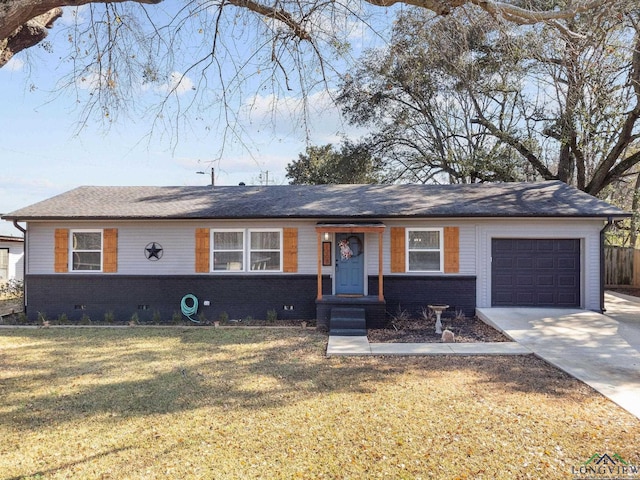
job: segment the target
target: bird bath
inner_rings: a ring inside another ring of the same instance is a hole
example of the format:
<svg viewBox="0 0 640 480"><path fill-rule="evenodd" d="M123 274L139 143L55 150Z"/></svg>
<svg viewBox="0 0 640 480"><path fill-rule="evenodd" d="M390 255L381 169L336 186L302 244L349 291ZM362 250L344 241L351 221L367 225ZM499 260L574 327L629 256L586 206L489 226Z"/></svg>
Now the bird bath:
<svg viewBox="0 0 640 480"><path fill-rule="evenodd" d="M449 308L449 305L445 305L441 304L442 305L428 305L429 308L435 312L436 316L435 333L438 334L442 334L442 330L441 315L443 311Z"/></svg>

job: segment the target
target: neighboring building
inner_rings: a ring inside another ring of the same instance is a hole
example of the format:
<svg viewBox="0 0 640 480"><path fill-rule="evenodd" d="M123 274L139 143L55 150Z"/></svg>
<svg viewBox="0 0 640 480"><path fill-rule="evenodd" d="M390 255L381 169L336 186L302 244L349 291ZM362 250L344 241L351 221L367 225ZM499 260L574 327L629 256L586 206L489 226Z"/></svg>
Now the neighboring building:
<svg viewBox="0 0 640 480"><path fill-rule="evenodd" d="M22 281L24 277L23 259L24 253L24 239L21 237L8 236L0 235L0 283L6 282L12 280Z"/></svg>
<svg viewBox="0 0 640 480"><path fill-rule="evenodd" d="M368 327L383 323L385 314L401 308L413 312L435 302L472 316L476 307L566 307L598 310L602 309L601 253L603 228L614 218L627 216L619 209L556 180L551 182L454 185L372 185L164 187L82 187L6 215L6 219L27 222L27 314L33 319L41 311L51 318L64 312L71 320L84 314L101 318L107 310L127 319L136 311L143 319L157 310L168 320L188 293L196 296L207 319L216 319L223 311L232 318L265 318L268 310L276 310L278 318L317 319L320 325L327 323L332 308L345 304L365 307Z"/></svg>

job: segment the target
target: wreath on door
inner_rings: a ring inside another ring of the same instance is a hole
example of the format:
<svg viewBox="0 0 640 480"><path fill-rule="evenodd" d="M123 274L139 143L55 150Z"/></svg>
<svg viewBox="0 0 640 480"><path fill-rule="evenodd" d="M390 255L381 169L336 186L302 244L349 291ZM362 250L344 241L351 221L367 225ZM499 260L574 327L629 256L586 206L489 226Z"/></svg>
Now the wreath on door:
<svg viewBox="0 0 640 480"><path fill-rule="evenodd" d="M341 240L338 244L340 251L342 261L347 261L351 258L355 256L357 257L363 253L363 248L361 239L357 236L353 235Z"/></svg>

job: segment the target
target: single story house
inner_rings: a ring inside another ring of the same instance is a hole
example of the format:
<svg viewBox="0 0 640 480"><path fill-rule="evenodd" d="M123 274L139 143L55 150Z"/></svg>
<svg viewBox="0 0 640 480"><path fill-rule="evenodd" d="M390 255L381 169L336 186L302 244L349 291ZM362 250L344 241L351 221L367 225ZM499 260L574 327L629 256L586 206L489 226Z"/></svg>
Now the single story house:
<svg viewBox="0 0 640 480"><path fill-rule="evenodd" d="M21 237L0 235L0 284L12 280L23 281L23 267L24 239Z"/></svg>
<svg viewBox="0 0 640 480"><path fill-rule="evenodd" d="M41 311L51 319L63 313L75 320L85 314L101 320L107 311L127 320L136 311L143 320L158 311L165 320L180 310L181 301L188 293L196 296L204 316L211 321L225 313L231 318L265 318L272 309L280 319L317 319L319 326L327 325L333 309L347 305L365 309L368 328L384 323L386 314L402 309L413 313L430 304L443 304L472 316L476 307L569 307L601 311L603 294L602 270L603 232L614 218L627 216L622 210L558 181L545 182L450 185L386 185L115 187L84 186L5 215L6 220L26 222L26 312L31 319Z"/></svg>

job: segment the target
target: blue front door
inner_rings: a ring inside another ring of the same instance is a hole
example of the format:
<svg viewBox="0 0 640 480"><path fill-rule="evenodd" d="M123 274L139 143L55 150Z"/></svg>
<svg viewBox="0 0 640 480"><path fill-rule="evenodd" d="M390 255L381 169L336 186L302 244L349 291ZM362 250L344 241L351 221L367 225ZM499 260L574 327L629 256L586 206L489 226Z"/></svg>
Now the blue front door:
<svg viewBox="0 0 640 480"><path fill-rule="evenodd" d="M336 235L335 291L336 295L364 295L364 234L344 234L338 233Z"/></svg>

